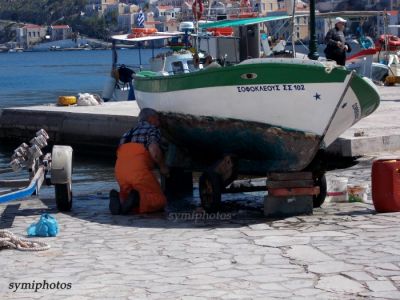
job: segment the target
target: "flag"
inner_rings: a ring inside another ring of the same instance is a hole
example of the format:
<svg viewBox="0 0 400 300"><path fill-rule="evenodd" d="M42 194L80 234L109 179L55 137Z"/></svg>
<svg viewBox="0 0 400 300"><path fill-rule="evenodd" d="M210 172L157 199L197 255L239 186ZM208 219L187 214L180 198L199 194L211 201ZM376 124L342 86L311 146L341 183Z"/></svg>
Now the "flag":
<svg viewBox="0 0 400 300"><path fill-rule="evenodd" d="M140 27L144 27L144 24L145 18L143 13L141 9L137 17L137 26Z"/></svg>

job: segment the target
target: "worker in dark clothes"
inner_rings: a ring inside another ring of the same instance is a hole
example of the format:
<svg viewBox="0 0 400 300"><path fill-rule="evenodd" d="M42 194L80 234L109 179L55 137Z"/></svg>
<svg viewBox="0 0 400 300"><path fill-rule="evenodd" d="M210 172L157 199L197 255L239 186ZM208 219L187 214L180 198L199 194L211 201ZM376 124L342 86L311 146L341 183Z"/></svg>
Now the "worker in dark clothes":
<svg viewBox="0 0 400 300"><path fill-rule="evenodd" d="M126 214L131 212L138 213L149 213L162 210L166 204L166 198L162 192L160 184L152 171L156 163L160 169L160 173L168 177L169 170L165 162L163 154L160 148L161 136L159 128L159 120L158 113L154 110L149 108L145 108L140 111L138 125L125 133L121 139L117 152L117 159L115 167L115 173L116 179L120 187L120 194L115 190L110 191L110 203L109 207L112 214Z"/></svg>
<svg viewBox="0 0 400 300"><path fill-rule="evenodd" d="M333 29L329 30L325 38L325 43L328 45L324 51L327 59L337 61L335 62L339 65L345 66L346 58L346 53L351 51L350 44L346 43L344 33L345 26L347 21L340 17L335 18L335 26Z"/></svg>

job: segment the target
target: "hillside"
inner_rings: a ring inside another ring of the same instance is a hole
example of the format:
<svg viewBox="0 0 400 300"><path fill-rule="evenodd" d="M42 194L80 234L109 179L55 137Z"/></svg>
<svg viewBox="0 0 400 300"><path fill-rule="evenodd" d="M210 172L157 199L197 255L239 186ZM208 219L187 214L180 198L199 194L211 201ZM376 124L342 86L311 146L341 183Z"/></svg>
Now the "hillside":
<svg viewBox="0 0 400 300"><path fill-rule="evenodd" d="M71 26L74 31L78 31L82 34L95 38L106 39L109 34L109 28L113 28L116 23L116 16L112 15L103 18L96 15L87 17L81 14L87 1L85 0L32 0L28 1L22 0L0 0L0 19L13 21L17 22L28 23L43 25L66 24Z"/></svg>
<svg viewBox="0 0 400 300"><path fill-rule="evenodd" d="M24 22L43 25L46 24L51 24L61 19L75 16L83 10L86 2L85 0L32 0L28 1L20 0L0 0L0 19L5 19L20 22Z"/></svg>

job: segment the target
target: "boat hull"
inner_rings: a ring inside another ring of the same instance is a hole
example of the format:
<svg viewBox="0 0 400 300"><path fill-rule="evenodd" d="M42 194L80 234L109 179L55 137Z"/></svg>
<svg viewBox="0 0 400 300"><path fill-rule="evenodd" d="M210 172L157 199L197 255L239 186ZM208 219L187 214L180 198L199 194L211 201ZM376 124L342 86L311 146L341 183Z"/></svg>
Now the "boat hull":
<svg viewBox="0 0 400 300"><path fill-rule="evenodd" d="M210 117L202 117L184 114L160 112L160 118L163 135L185 153L189 153L194 165L209 166L226 154L235 154L238 158L238 168L240 173L253 174L262 174L269 171L296 171L303 170L311 162L319 148L321 137L315 134L283 128L263 123L224 118Z"/></svg>

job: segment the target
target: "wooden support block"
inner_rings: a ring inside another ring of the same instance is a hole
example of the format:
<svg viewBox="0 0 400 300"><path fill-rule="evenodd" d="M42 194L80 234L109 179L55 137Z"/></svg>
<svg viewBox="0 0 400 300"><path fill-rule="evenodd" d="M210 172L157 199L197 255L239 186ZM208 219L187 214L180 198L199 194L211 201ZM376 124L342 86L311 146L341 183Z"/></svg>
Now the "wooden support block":
<svg viewBox="0 0 400 300"><path fill-rule="evenodd" d="M268 195L264 200L264 215L268 217L284 217L300 215L309 215L313 213L313 196L302 196L280 197L276 197Z"/></svg>
<svg viewBox="0 0 400 300"><path fill-rule="evenodd" d="M288 180L286 181L268 181L266 182L266 186L268 189L283 188L300 188L313 187L314 185L314 181L312 180Z"/></svg>
<svg viewBox="0 0 400 300"><path fill-rule="evenodd" d="M303 195L317 195L321 192L319 187L312 187L310 188L284 188L268 189L268 195L270 195L276 197L300 196Z"/></svg>
<svg viewBox="0 0 400 300"><path fill-rule="evenodd" d="M312 180L312 173L310 172L293 172L289 173L271 173L267 174L268 180L271 181L280 181L299 180Z"/></svg>

